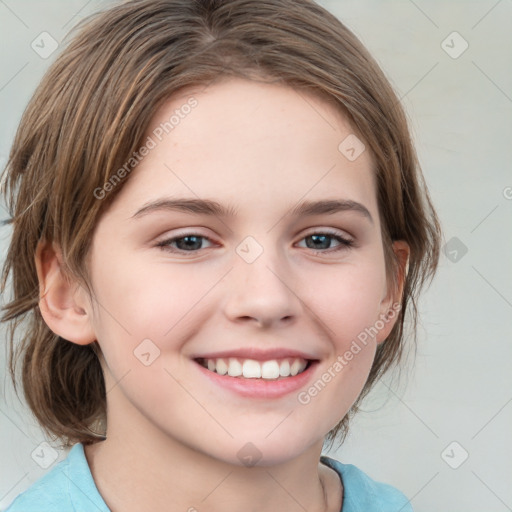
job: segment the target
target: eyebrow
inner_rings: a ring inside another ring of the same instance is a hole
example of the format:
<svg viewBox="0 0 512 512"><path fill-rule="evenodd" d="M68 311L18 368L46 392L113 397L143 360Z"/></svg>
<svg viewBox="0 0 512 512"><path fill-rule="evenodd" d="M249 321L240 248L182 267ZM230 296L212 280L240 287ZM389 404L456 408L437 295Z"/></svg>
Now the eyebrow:
<svg viewBox="0 0 512 512"><path fill-rule="evenodd" d="M208 199L186 198L163 198L144 204L131 218L139 218L156 211L178 211L189 213L227 218L237 216L238 210L232 206L225 207L216 201ZM327 214L333 214L345 211L352 211L360 214L367 219L373 224L374 222L369 210L362 204L353 200L343 199L330 199L332 200L303 201L293 208L289 213L295 216L311 216Z"/></svg>

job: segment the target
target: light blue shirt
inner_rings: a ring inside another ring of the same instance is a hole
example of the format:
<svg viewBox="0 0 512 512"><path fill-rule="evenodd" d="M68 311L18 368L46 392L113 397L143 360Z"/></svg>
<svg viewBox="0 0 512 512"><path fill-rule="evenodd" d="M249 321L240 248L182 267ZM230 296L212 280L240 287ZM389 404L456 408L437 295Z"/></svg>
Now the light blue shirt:
<svg viewBox="0 0 512 512"><path fill-rule="evenodd" d="M92 476L84 451L83 444L79 443L72 447L66 458L60 462L51 470L18 496L17 496L5 512L111 512L99 493ZM322 455L321 462L330 467L339 474L344 486L343 504L340 512L413 512L408 500L401 492L389 485L375 481L353 465L342 463Z"/></svg>

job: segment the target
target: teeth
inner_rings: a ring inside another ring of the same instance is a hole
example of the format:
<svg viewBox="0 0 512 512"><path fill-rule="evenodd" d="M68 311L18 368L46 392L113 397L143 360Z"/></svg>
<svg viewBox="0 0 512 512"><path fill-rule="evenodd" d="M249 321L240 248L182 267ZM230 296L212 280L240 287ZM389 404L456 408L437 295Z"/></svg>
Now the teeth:
<svg viewBox="0 0 512 512"><path fill-rule="evenodd" d="M307 361L301 358L285 359L279 361L275 360L270 360L262 362L250 359L242 360L235 358L230 358L226 359L220 358L218 359L208 359L202 361L203 366L220 375L228 375L232 377L254 378L270 380L292 376L295 376L304 371L307 365Z"/></svg>
<svg viewBox="0 0 512 512"><path fill-rule="evenodd" d="M225 361L224 359L217 359L215 364L215 360L209 360L208 363L210 363L210 361L214 361L213 362L214 369L210 371L215 371L219 374L222 375L226 375L228 372L228 366ZM208 364L208 369L210 369L210 364Z"/></svg>
<svg viewBox="0 0 512 512"><path fill-rule="evenodd" d="M284 377L286 377L290 375L290 364L288 360L283 360L280 365L279 370L280 375Z"/></svg>
<svg viewBox="0 0 512 512"><path fill-rule="evenodd" d="M232 377L236 377L242 375L242 371L243 372L241 363L236 359L234 358L229 358L228 375Z"/></svg>
<svg viewBox="0 0 512 512"><path fill-rule="evenodd" d="M251 360L245 360L243 364L243 376L246 378L261 378L262 372L261 366L257 361Z"/></svg>
<svg viewBox="0 0 512 512"><path fill-rule="evenodd" d="M280 375L280 371L279 364L275 361L265 361L261 366L261 374L262 378L267 379L277 379Z"/></svg>
<svg viewBox="0 0 512 512"><path fill-rule="evenodd" d="M292 364L290 368L290 372L291 376L294 376L298 374L301 368L301 364L300 360L296 359L295 359Z"/></svg>

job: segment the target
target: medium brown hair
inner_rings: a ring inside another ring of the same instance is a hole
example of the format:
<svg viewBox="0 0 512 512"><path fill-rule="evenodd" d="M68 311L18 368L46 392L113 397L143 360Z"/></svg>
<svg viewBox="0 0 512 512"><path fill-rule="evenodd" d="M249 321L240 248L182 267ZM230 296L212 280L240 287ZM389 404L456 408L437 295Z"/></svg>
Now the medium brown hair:
<svg viewBox="0 0 512 512"><path fill-rule="evenodd" d="M334 16L311 0L138 0L121 3L84 19L75 29L74 37L43 77L21 119L7 163L2 190L9 209L13 232L2 274L2 293L11 275L13 297L4 307L3 322L9 322L9 369L16 389L16 365L22 355L22 376L25 399L46 433L61 439L68 446L76 442L91 443L103 439L105 431L95 432L106 417L106 394L97 342L84 346L66 341L52 332L45 323L38 306L40 295L34 257L38 241L53 241L61 248L65 270L90 290L86 261L97 221L129 178L129 174L100 201L93 192L104 186L142 144L150 119L169 97L185 86L205 85L228 76L265 79L325 98L344 112L373 157L387 273L390 282L396 283L398 263L390 244L395 240L405 240L412 249L398 318L387 340L378 346L376 356L363 392L351 410L327 436L331 441L346 434L350 417L378 378L401 358L404 345L404 317L409 312L415 342L417 319L416 299L422 286L434 276L438 262L441 231L416 156L402 106L380 68L353 33Z"/></svg>

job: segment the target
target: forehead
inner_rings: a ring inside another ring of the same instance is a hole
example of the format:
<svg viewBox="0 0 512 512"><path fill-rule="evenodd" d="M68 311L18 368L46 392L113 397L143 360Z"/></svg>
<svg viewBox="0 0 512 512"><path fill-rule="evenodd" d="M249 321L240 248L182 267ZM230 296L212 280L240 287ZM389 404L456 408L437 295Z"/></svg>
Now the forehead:
<svg viewBox="0 0 512 512"><path fill-rule="evenodd" d="M376 207L372 160L369 151L364 151L355 159L349 159L343 151L343 142L356 136L346 116L333 103L322 97L283 85L231 78L206 86L187 87L175 94L155 113L148 126L146 140L151 139L153 147L137 166L119 197L129 197L134 201L160 193L169 195L217 198L223 203L260 207L261 210L280 201L290 202L329 196L344 197L369 204L368 209Z"/></svg>

